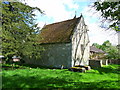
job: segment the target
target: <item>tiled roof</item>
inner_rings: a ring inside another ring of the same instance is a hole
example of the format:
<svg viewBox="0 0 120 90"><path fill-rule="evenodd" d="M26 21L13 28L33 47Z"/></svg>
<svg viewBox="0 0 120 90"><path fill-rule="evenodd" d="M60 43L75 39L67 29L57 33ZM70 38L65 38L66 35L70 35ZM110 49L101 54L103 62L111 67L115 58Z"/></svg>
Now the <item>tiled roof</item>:
<svg viewBox="0 0 120 90"><path fill-rule="evenodd" d="M81 17L80 15L80 17L71 19L69 20L64 21L51 24L45 26L42 30L40 34L40 36L42 37L42 41L41 39L40 43L44 43L42 44L47 43L65 43L70 42L70 37L73 33L73 31L78 22Z"/></svg>
<svg viewBox="0 0 120 90"><path fill-rule="evenodd" d="M100 49L97 48L93 46L90 46L90 52L101 53L106 53Z"/></svg>

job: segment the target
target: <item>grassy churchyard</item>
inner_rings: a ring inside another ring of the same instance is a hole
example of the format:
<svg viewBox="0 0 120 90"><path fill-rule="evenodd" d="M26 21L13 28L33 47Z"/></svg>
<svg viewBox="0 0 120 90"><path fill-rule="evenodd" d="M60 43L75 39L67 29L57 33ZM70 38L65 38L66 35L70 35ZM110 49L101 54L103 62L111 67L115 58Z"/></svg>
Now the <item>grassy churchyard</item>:
<svg viewBox="0 0 120 90"><path fill-rule="evenodd" d="M28 66L21 66L17 65L12 67L11 66L10 64L3 64L2 73L2 88L33 88L56 89L67 89L71 90L72 89L79 89L84 88L82 89L88 88L92 88L96 90L97 89L120 89L119 83L120 83L119 77L118 77L120 73L119 67L120 65L112 65L104 66L101 68L97 68L89 70L85 73L76 72L68 71L68 69L52 69L44 68L36 67L38 68L32 67L32 68Z"/></svg>

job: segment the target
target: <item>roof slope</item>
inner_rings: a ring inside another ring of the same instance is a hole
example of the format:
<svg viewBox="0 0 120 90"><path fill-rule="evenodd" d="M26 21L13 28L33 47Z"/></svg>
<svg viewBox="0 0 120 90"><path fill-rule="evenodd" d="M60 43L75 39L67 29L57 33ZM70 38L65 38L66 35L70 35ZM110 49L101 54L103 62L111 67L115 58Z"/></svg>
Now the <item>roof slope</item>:
<svg viewBox="0 0 120 90"><path fill-rule="evenodd" d="M100 53L106 53L104 51L93 46L90 46L90 50L91 52Z"/></svg>
<svg viewBox="0 0 120 90"><path fill-rule="evenodd" d="M40 34L40 35L43 39L39 42L42 43L44 43L42 44L47 43L63 43L70 42L70 37L73 33L73 31L78 22L81 17L77 17L79 18L75 18L68 20L60 22L47 25L43 28Z"/></svg>

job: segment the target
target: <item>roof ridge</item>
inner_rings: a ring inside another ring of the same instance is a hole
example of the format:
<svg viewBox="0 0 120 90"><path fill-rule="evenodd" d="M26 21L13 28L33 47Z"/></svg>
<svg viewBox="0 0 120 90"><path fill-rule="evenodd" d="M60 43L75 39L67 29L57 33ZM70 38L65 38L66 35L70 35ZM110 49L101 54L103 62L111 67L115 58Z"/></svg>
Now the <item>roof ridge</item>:
<svg viewBox="0 0 120 90"><path fill-rule="evenodd" d="M64 22L71 21L71 20L81 18L79 17L75 18L69 19L63 21L55 22L56 23L47 24L46 26L54 24L56 24Z"/></svg>

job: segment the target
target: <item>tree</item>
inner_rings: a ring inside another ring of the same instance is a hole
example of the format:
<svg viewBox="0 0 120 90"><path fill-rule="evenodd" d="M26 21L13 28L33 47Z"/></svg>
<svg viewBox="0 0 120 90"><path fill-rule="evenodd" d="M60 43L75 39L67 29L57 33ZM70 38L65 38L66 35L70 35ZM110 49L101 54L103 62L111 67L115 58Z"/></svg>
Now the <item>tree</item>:
<svg viewBox="0 0 120 90"><path fill-rule="evenodd" d="M94 6L96 10L101 12L103 14L101 16L106 20L110 22L111 22L111 25L110 23L109 28L111 28L116 31L120 31L120 14L119 16L120 12L120 1L114 2L110 2L106 0L102 2L94 2Z"/></svg>
<svg viewBox="0 0 120 90"><path fill-rule="evenodd" d="M93 43L92 46L96 46L95 47L100 49L101 47L102 46L97 43Z"/></svg>
<svg viewBox="0 0 120 90"><path fill-rule="evenodd" d="M20 2L1 2L2 6L2 35L1 33L0 38L2 38L2 54L7 57L12 57L14 55L24 57L24 56L35 57L39 57L40 55L40 50L42 50L42 47L40 47L36 40L37 36L36 32L37 33L39 29L39 28L35 22L35 18L34 20L35 14L32 13L36 10L38 10L41 14L42 12L39 8L35 7L31 7L27 5Z"/></svg>
<svg viewBox="0 0 120 90"><path fill-rule="evenodd" d="M106 58L111 59L119 59L118 51L117 46L111 46L113 45L109 42L111 41L106 40L108 41L106 41L102 44L102 48L101 49L107 53L107 54Z"/></svg>
<svg viewBox="0 0 120 90"><path fill-rule="evenodd" d="M107 41L105 41L102 45L96 44L98 43L93 43L93 47L94 45L95 47L100 49L106 52L107 53L106 58L109 59L119 59L120 58L118 52L117 46L112 46L112 45L108 39Z"/></svg>

